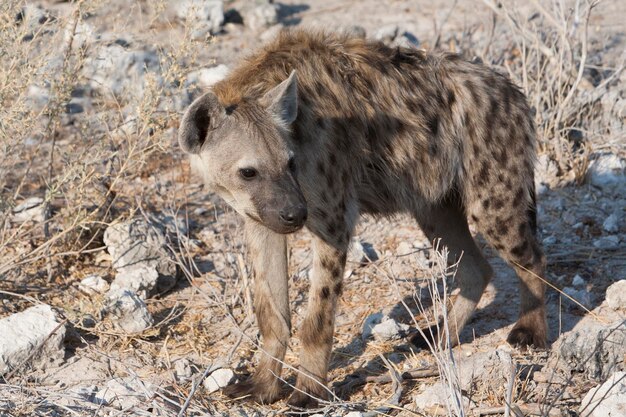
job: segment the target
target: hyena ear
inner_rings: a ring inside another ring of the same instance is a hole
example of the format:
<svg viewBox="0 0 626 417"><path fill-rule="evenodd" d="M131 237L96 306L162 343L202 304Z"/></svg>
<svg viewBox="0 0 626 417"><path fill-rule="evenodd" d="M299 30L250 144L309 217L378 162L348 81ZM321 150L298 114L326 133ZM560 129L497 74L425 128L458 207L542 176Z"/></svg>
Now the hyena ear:
<svg viewBox="0 0 626 417"><path fill-rule="evenodd" d="M194 154L198 154L201 150L211 126L215 126L217 120L224 116L225 110L213 93L209 92L194 101L186 111L180 124L178 141L183 151Z"/></svg>
<svg viewBox="0 0 626 417"><path fill-rule="evenodd" d="M298 108L297 85L297 77L294 69L288 78L275 87L270 90L261 98L260 103L265 106L268 110L282 122L288 125L294 122L297 116Z"/></svg>

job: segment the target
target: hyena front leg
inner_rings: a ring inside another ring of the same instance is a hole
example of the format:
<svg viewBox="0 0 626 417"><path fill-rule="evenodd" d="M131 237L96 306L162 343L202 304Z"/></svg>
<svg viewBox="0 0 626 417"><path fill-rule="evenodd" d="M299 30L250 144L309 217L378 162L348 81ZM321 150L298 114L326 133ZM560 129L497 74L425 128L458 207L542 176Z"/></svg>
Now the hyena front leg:
<svg viewBox="0 0 626 417"><path fill-rule="evenodd" d="M306 315L299 333L301 343L300 366L295 389L287 403L292 406L302 408L312 408L317 406L319 399L327 399L329 392L326 385L327 372L331 354L333 340L335 313L337 301L342 291L342 283L347 251L354 225L356 214L346 211L339 213L332 213L337 217L325 219L319 231L311 227L315 236L313 244L314 251L313 270Z"/></svg>
<svg viewBox="0 0 626 417"><path fill-rule="evenodd" d="M249 395L255 400L262 403L274 402L279 398L281 391L280 375L283 361L289 341L291 328L288 291L287 249L285 235L278 234L263 226L250 220L245 223L245 232L249 254L252 262L254 277L254 300L255 314L262 338L262 355L254 375L246 381L233 385L225 389L225 393L231 397L239 397Z"/></svg>

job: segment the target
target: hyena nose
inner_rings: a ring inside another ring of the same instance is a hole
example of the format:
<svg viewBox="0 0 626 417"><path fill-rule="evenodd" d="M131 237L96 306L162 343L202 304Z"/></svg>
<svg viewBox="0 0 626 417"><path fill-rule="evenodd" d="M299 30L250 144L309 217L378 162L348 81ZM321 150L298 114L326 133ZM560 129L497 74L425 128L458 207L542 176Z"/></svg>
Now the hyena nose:
<svg viewBox="0 0 626 417"><path fill-rule="evenodd" d="M283 208L279 213L280 219L285 225L290 226L298 226L302 225L306 221L307 215L307 208L302 205Z"/></svg>

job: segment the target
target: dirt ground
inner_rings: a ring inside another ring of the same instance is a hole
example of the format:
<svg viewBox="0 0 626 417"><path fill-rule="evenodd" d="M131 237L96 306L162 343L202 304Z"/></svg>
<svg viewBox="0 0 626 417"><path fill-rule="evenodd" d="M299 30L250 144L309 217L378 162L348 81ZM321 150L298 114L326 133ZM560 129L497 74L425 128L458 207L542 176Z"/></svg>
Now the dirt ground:
<svg viewBox="0 0 626 417"><path fill-rule="evenodd" d="M0 319L31 306L33 298L61 310L68 323L64 362L41 370L25 368L0 381L0 416L102 416L126 415L177 416L187 399L186 415L283 415L287 409L283 400L269 406L234 400L194 387L206 369L231 368L240 379L251 372L258 357L257 326L251 313L249 278L238 215L204 190L176 143L176 131L184 106L158 107L144 121L156 134L148 135L140 127L130 135L145 137L151 152L131 171L125 171L112 183L116 196L101 221L90 220L90 226L156 213L172 215L184 223L177 250L186 271L173 289L145 301L156 324L140 334L126 335L116 329L109 318L100 316L104 296L81 292L77 282L93 273L111 282L116 274L98 231L86 246L81 243L97 226L70 240L63 232L69 228L72 192L59 191L53 196L51 231L46 231L35 221L21 225L4 221L0 257ZM548 259L548 319L551 343L577 326L592 310L602 320L604 296L609 285L626 277L626 180L625 86L623 73L611 80L602 96L612 93L622 102L621 113L604 112L586 125L585 118L603 99L599 98L571 122L582 135L584 164L559 162L544 136L537 171L539 233ZM379 259L363 264L350 259L338 312L329 386L341 395L320 413L340 416L355 410L367 412L389 404L397 387L380 381L343 389L354 375L386 376L391 365L399 372L437 369L432 352L413 347L405 336L393 341L363 340L361 331L368 316L382 312L415 331L415 320L422 319L414 300L428 300L428 285L438 257L413 219L404 215L388 219L362 218L357 228L357 239L374 249ZM452 50L521 77L510 38L515 37L505 17L495 17L487 2L402 0L280 1L279 24L339 31L359 25L372 37L380 28L393 24L417 37L419 48ZM257 47L276 25L254 30L242 24L225 23L221 32L204 41L190 41L185 23L173 17L170 3L114 0L86 2L82 20L96 34L128 42L131 49L151 48L170 58L180 75L222 64L231 67ZM67 167L80 155L99 154L103 144L89 138L105 138L146 102L123 102L88 94L82 113L59 115L53 142L45 132L52 113L38 113L39 119L28 120L42 135L32 135L42 145L18 150L20 155L36 154L43 162L28 171L23 161L5 167L2 199L11 207L28 197L46 194L54 182L49 175L81 178L91 165L76 171ZM507 352L517 363L566 374L557 364L554 350L520 352L506 344L506 337L516 319L519 302L517 280L513 271L480 236L476 237L496 272L454 354L460 358L497 349ZM605 1L596 6L589 21L588 60L579 89L592 91L622 68L626 57L626 1ZM569 382L549 387L529 377L516 383L513 401L528 406L523 414L575 416L585 392L598 383L576 374ZM285 362L294 368L298 362L298 328L304 314L311 258L308 233L304 230L290 237L290 291L294 332ZM444 407L420 411L413 399L440 379L434 372L425 378L406 379L400 400L381 415L448 415ZM504 386L475 392L465 412L504 406ZM534 15L552 7L551 2L506 2L525 23ZM31 1L58 16L71 16L78 2ZM63 244L46 246L47 256L27 255L58 234ZM192 375L185 379L176 374L176 361L188 360ZM244 10L255 1L225 1L224 9ZM134 160L127 142L120 138L113 150ZM175 98L184 82L173 83L167 95ZM8 128L3 130L3 141L13 141L16 134ZM565 287L577 291L568 293L585 306L574 304L563 293ZM552 401L551 411L527 411ZM57 155L48 172L47 159L56 145ZM81 195L95 195L98 187L87 185ZM285 380L294 382L294 371L287 369ZM607 226L607 217L617 218L615 227ZM107 164L95 165L94 171L109 169ZM538 91L529 90L531 105ZM575 6L578 2L564 2L567 10ZM25 133L18 138L25 143L31 136ZM96 196L84 200L100 205Z"/></svg>

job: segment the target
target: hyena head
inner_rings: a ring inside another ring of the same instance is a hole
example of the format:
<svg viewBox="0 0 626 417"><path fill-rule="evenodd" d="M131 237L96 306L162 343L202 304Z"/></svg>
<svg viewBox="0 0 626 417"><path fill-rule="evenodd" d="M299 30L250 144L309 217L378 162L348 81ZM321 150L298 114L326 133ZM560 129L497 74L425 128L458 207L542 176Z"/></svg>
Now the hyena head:
<svg viewBox="0 0 626 417"><path fill-rule="evenodd" d="M193 102L182 119L179 136L179 144L184 151L191 154L192 166L199 172L208 188L219 195L240 214L261 223L278 233L292 233L304 225L307 215L307 206L296 177L296 170L288 128L297 116L297 81L294 71L287 79L256 100L244 100L236 105L224 107L213 92L208 92Z"/></svg>

